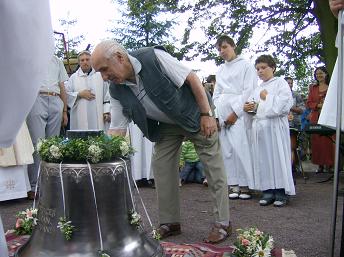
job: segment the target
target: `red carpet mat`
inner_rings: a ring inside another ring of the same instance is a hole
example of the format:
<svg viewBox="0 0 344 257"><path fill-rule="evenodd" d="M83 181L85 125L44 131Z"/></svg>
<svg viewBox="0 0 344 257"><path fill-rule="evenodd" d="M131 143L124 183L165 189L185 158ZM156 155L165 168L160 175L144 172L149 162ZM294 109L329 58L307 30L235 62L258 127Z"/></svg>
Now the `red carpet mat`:
<svg viewBox="0 0 344 257"><path fill-rule="evenodd" d="M221 247L203 243L193 244L177 244L169 242L161 242L162 247L164 248L165 256L168 257L224 257L229 256L233 249L232 247ZM16 250L28 240L30 236L26 235L22 236L18 236L12 233L6 235L7 244L9 251L9 257L13 257ZM283 256L281 250L275 249L272 252L272 256L277 257Z"/></svg>

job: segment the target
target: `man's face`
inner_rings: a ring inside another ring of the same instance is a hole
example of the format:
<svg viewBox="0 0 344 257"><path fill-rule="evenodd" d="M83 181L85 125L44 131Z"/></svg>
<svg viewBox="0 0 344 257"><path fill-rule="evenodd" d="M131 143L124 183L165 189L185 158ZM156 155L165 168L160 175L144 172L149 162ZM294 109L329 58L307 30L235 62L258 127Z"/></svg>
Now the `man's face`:
<svg viewBox="0 0 344 257"><path fill-rule="evenodd" d="M118 84L122 83L127 79L126 74L127 74L124 63L124 58L120 53L116 53L112 55L109 59L105 57L103 53L99 51L93 53L91 58L92 64L92 65L95 70L100 72L104 81L110 81L115 83Z"/></svg>
<svg viewBox="0 0 344 257"><path fill-rule="evenodd" d="M265 82L266 81L270 80L273 76L274 72L274 69L270 67L267 63L257 63L255 67L256 67L258 77Z"/></svg>
<svg viewBox="0 0 344 257"><path fill-rule="evenodd" d="M291 90L293 87L293 80L289 79L286 80Z"/></svg>
<svg viewBox="0 0 344 257"><path fill-rule="evenodd" d="M235 48L228 43L227 42L223 42L221 45L217 46L217 49L221 58L222 58L226 61L230 61L234 59L235 59L236 55L235 50Z"/></svg>
<svg viewBox="0 0 344 257"><path fill-rule="evenodd" d="M90 71L91 67L91 59L90 55L84 54L83 54L79 56L79 64L83 72L86 73Z"/></svg>

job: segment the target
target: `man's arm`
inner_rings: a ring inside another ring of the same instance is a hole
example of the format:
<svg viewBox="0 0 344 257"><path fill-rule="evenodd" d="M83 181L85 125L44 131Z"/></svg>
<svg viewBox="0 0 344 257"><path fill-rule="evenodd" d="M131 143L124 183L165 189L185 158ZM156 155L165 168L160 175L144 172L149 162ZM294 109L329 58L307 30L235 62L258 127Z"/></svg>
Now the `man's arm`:
<svg viewBox="0 0 344 257"><path fill-rule="evenodd" d="M198 77L194 72L190 72L186 79L187 82L191 88L192 91L195 97L197 103L200 109L201 114L202 113L208 113L211 109L205 91ZM217 129L217 127L216 122L214 117L205 116L201 116L201 120L200 124L201 128L201 132L203 135L208 137L214 134Z"/></svg>
<svg viewBox="0 0 344 257"><path fill-rule="evenodd" d="M62 127L66 127L68 122L67 107L67 96L64 84L64 82L60 82L59 84L60 90L60 97L63 102L64 106L63 107Z"/></svg>
<svg viewBox="0 0 344 257"><path fill-rule="evenodd" d="M110 106L111 122L110 127L107 133L109 135L114 135L125 136L126 134L129 121L123 114L122 110L123 108L119 101L111 97L110 98Z"/></svg>

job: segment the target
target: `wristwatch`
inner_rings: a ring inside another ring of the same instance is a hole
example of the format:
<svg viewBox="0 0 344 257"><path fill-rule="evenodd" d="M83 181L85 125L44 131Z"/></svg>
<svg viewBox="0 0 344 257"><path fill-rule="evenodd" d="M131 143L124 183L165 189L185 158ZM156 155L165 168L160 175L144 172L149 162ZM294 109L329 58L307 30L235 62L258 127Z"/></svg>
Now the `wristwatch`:
<svg viewBox="0 0 344 257"><path fill-rule="evenodd" d="M209 112L203 113L201 111L200 116L205 116L214 117L214 115L211 109L210 108Z"/></svg>

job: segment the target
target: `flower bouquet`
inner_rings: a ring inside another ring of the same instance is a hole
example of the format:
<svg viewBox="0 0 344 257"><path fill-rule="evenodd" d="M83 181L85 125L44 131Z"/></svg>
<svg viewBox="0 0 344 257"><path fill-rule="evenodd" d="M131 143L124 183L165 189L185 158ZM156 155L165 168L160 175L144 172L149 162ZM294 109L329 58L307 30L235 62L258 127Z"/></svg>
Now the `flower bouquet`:
<svg viewBox="0 0 344 257"><path fill-rule="evenodd" d="M18 235L31 235L34 226L37 225L37 209L29 208L31 209L27 209L24 211L20 211L16 216L17 218L15 226L15 233Z"/></svg>
<svg viewBox="0 0 344 257"><path fill-rule="evenodd" d="M61 137L53 137L39 140L37 144L36 149L43 161L55 163L64 162L84 162L88 161L91 163L96 163L113 160L116 157L127 157L134 152L134 151L125 137L118 136L99 135L101 136L90 136L86 138L74 138L68 139Z"/></svg>
<svg viewBox="0 0 344 257"><path fill-rule="evenodd" d="M247 229L239 229L237 230L239 234L235 243L234 244L234 250L232 254L233 257L271 257L271 251L273 247L273 238L269 235L262 232L256 228L249 228Z"/></svg>

